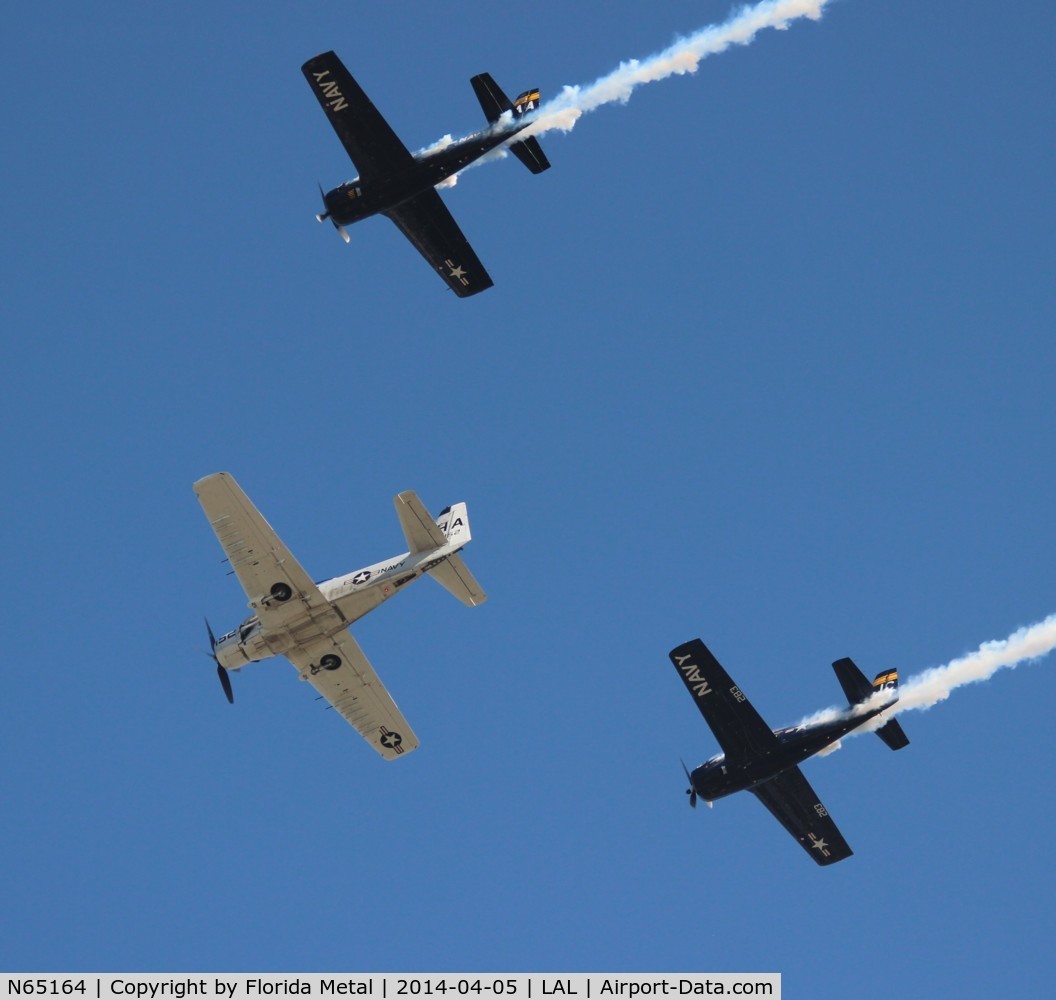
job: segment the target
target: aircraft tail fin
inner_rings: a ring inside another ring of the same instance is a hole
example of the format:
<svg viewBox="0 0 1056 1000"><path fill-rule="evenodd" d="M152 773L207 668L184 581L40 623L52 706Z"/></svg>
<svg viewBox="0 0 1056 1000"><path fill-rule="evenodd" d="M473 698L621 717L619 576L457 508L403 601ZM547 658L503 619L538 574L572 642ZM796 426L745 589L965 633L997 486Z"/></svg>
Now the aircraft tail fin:
<svg viewBox="0 0 1056 1000"><path fill-rule="evenodd" d="M871 684L867 678L850 658L844 658L834 662L833 667L851 706L861 704L870 698L875 692L884 691L891 693L890 704L894 704L898 698L898 679L897 670L892 669L879 673ZM881 740L893 750L901 749L910 742L896 719L892 719L875 731Z"/></svg>
<svg viewBox="0 0 1056 1000"><path fill-rule="evenodd" d="M875 732L891 750L897 750L907 746L910 742L899 722L892 718ZM878 673L873 682L874 691L888 690L893 694L892 705L897 699L898 677L897 668Z"/></svg>
<svg viewBox="0 0 1056 1000"><path fill-rule="evenodd" d="M519 119L538 108L540 100L540 92L538 88L532 88L522 93L512 103L488 72L472 77L471 83L489 123L493 124L507 111L512 112L514 119ZM538 174L549 168L550 164L536 137L530 137L511 144L508 148L533 174Z"/></svg>
<svg viewBox="0 0 1056 1000"><path fill-rule="evenodd" d="M462 546L468 543L472 537L469 525L467 506L463 501L443 509L435 522L448 543L453 543Z"/></svg>
<svg viewBox="0 0 1056 1000"><path fill-rule="evenodd" d="M514 101L512 107L515 118L520 118L530 112L538 109L541 97L541 93L539 88L531 88L518 96Z"/></svg>

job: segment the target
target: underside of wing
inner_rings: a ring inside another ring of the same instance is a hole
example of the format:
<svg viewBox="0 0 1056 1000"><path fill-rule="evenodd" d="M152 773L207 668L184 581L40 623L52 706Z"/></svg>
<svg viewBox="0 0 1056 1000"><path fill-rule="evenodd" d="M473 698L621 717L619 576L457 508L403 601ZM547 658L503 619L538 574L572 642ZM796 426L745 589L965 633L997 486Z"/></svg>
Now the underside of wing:
<svg viewBox="0 0 1056 1000"><path fill-rule="evenodd" d="M302 65L302 72L362 179L368 179L398 171L413 164L414 158L334 52L325 52Z"/></svg>
<svg viewBox="0 0 1056 1000"><path fill-rule="evenodd" d="M349 631L342 631L326 640L289 650L287 655L308 682L366 739L383 758L390 760L407 754L419 746L419 741Z"/></svg>
<svg viewBox="0 0 1056 1000"><path fill-rule="evenodd" d="M485 290L494 284L437 192L430 189L384 213L391 219L453 291L460 297L467 297Z"/></svg>
<svg viewBox="0 0 1056 1000"><path fill-rule="evenodd" d="M797 767L751 789L754 794L817 863L823 866L833 864L848 857L853 853L800 769Z"/></svg>
<svg viewBox="0 0 1056 1000"><path fill-rule="evenodd" d="M759 756L777 748L779 740L701 640L694 639L672 650L669 655L685 685L728 758L732 759Z"/></svg>
<svg viewBox="0 0 1056 1000"><path fill-rule="evenodd" d="M249 598L249 605L269 627L277 627L300 619L323 628L331 627L343 621L322 596L315 584L229 473L215 473L196 482L194 488L203 509L233 569Z"/></svg>

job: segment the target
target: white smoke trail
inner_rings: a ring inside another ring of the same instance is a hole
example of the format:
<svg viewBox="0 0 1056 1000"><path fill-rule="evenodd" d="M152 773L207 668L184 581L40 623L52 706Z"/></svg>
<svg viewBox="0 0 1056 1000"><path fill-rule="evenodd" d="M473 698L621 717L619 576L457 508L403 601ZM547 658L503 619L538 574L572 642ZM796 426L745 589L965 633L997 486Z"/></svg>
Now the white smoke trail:
<svg viewBox="0 0 1056 1000"><path fill-rule="evenodd" d="M966 684L987 680L999 670L1034 661L1048 655L1056 646L1056 613L1038 623L1019 629L1005 639L986 642L973 652L953 660L946 665L929 669L913 677L899 688L900 700L888 714L894 714L913 709L927 709L948 698L952 691Z"/></svg>
<svg viewBox="0 0 1056 1000"><path fill-rule="evenodd" d="M871 732L893 716L909 710L925 710L948 698L953 691L962 686L987 680L999 671L1037 660L1056 650L1056 613L1039 622L1019 629L1004 639L984 642L974 651L916 675L899 686L899 702L856 732ZM880 691L854 710L831 708L815 713L798 724L803 725L831 720L850 714L861 714L874 708L889 695Z"/></svg>
<svg viewBox="0 0 1056 1000"><path fill-rule="evenodd" d="M623 63L614 71L585 87L566 85L561 94L541 107L532 123L521 135L539 135L555 129L569 132L582 115L610 103L627 103L636 88L671 76L695 73L701 61L708 56L721 53L734 44L749 45L759 32L767 28L785 30L791 21L801 18L820 20L823 9L833 0L765 0L752 6L742 7L721 24L708 26L680 39L663 51L640 61L633 59Z"/></svg>
<svg viewBox="0 0 1056 1000"><path fill-rule="evenodd" d="M706 27L678 40L668 48L641 61L634 59L621 63L617 69L587 86L565 86L560 94L535 112L531 124L519 134L519 139L555 130L570 132L582 115L610 103L627 103L637 87L676 75L695 73L701 61L708 56L721 53L734 44L749 45L759 32L767 28L785 30L791 21L801 18L820 20L823 9L834 0L763 0L753 6L744 6L737 10L723 23ZM507 156L505 148L498 148L468 166L477 166ZM428 154L449 145L452 141L449 134L416 154ZM455 174L437 187L450 187L456 184L460 174Z"/></svg>

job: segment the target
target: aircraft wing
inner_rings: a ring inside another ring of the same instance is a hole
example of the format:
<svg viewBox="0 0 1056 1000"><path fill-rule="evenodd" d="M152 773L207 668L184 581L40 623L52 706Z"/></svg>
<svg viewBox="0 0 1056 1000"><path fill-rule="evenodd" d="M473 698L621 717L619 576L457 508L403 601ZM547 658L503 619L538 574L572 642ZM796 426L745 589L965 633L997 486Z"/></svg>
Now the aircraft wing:
<svg viewBox="0 0 1056 1000"><path fill-rule="evenodd" d="M267 628L281 627L308 618L324 630L345 624L344 619L333 608L230 474L222 472L205 477L193 485L199 501L233 569L249 598L249 604Z"/></svg>
<svg viewBox="0 0 1056 1000"><path fill-rule="evenodd" d="M307 681L388 761L407 754L419 746L419 741L349 631L343 630L328 638L308 645L295 647L286 654Z"/></svg>
<svg viewBox="0 0 1056 1000"><path fill-rule="evenodd" d="M701 640L694 639L672 650L669 655L685 685L728 758L756 757L774 749L780 744L776 736Z"/></svg>
<svg viewBox="0 0 1056 1000"><path fill-rule="evenodd" d="M431 189L417 195L385 213L397 226L454 292L460 297L468 297L492 287L493 282L435 189Z"/></svg>
<svg viewBox="0 0 1056 1000"><path fill-rule="evenodd" d="M317 55L302 66L302 71L350 158L364 180L396 172L413 164L414 158L333 51Z"/></svg>
<svg viewBox="0 0 1056 1000"><path fill-rule="evenodd" d="M818 864L824 866L836 863L852 855L852 851L799 768L795 767L751 789L753 793Z"/></svg>

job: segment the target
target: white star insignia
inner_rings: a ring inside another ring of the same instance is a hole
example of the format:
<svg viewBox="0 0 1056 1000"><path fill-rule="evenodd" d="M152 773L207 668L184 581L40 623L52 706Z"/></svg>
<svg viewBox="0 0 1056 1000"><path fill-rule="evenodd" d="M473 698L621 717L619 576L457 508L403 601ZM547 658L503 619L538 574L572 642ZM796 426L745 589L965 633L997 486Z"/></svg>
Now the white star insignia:
<svg viewBox="0 0 1056 1000"><path fill-rule="evenodd" d="M459 266L452 268L449 276L463 280L466 272Z"/></svg>

